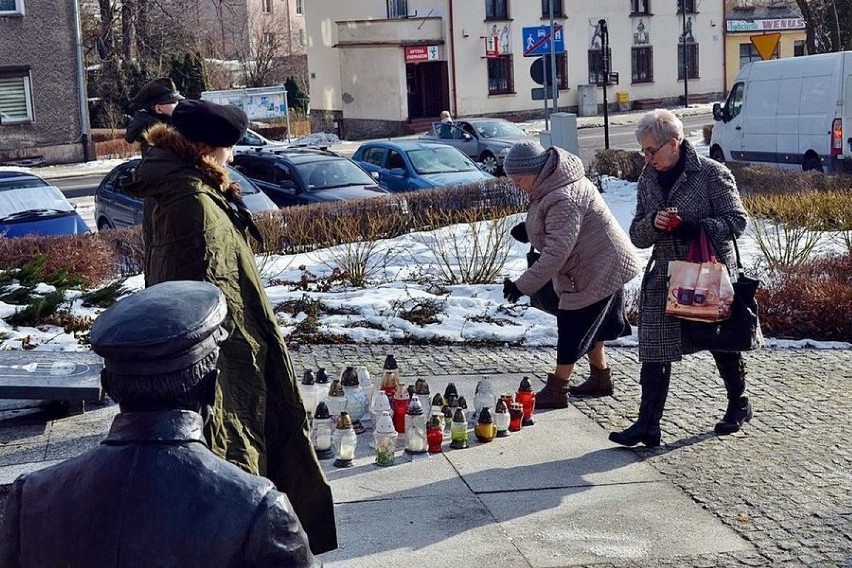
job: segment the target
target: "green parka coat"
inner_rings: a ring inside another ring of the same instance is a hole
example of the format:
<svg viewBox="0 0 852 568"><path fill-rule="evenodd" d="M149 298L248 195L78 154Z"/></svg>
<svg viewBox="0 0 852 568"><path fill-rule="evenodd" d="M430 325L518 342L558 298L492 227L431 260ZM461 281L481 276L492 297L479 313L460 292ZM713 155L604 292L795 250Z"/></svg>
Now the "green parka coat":
<svg viewBox="0 0 852 568"><path fill-rule="evenodd" d="M227 299L229 313L223 325L230 336L222 345L218 366L220 372L213 415L205 435L214 452L251 473L267 477L288 496L308 536L313 553L318 554L338 547L331 491L310 443L305 412L286 345L267 297L245 233L251 224L250 215L234 206L227 171L210 159L199 157L196 147L170 126L157 124L148 131L147 138L152 147L137 169L136 180L126 189L152 205L152 235L146 246L145 277L147 286L170 280L199 280L217 284Z"/></svg>

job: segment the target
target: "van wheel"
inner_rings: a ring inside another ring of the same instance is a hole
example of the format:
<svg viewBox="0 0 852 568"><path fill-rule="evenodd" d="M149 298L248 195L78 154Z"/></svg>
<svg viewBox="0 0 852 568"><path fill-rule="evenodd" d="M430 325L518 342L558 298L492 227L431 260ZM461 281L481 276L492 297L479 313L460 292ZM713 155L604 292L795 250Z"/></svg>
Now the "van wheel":
<svg viewBox="0 0 852 568"><path fill-rule="evenodd" d="M113 229L113 228L109 222L105 219L102 219L98 222L97 227L99 232L100 232Z"/></svg>
<svg viewBox="0 0 852 568"><path fill-rule="evenodd" d="M816 156L810 155L806 156L802 164L802 171L817 171L821 173L823 172L823 167L821 162Z"/></svg>
<svg viewBox="0 0 852 568"><path fill-rule="evenodd" d="M720 163L724 163L725 161L724 154L720 147L714 146L710 152L710 158Z"/></svg>

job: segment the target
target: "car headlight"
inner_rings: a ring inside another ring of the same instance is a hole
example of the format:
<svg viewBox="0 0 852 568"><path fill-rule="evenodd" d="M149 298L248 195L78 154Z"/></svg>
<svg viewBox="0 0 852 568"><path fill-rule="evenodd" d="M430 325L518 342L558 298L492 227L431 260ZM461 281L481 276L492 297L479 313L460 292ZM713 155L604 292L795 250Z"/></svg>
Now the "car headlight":
<svg viewBox="0 0 852 568"><path fill-rule="evenodd" d="M510 150L510 148L508 147L500 150L499 153L502 156L504 156L508 154Z"/></svg>

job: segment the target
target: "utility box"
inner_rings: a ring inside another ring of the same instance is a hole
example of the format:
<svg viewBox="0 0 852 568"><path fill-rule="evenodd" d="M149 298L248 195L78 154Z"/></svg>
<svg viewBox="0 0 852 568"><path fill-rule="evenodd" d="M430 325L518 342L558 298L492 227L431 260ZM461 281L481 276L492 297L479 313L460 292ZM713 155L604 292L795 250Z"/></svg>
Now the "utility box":
<svg viewBox="0 0 852 568"><path fill-rule="evenodd" d="M598 87L595 85L578 85L579 101L579 107L578 111L580 116L598 116Z"/></svg>
<svg viewBox="0 0 852 568"><path fill-rule="evenodd" d="M550 115L551 124L550 137L551 145L564 149L575 155L579 155L579 146L577 126L577 118L574 113L558 112Z"/></svg>
<svg viewBox="0 0 852 568"><path fill-rule="evenodd" d="M219 104L229 104L243 110L250 120L258 120L287 117L289 120L286 91L284 85L277 85L268 87L207 91L202 92L201 99L210 101Z"/></svg>

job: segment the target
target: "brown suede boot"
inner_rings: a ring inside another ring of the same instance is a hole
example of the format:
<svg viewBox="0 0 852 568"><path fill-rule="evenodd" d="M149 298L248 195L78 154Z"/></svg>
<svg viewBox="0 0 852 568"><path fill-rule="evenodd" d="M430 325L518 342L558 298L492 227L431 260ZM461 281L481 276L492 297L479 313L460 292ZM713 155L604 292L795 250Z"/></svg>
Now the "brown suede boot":
<svg viewBox="0 0 852 568"><path fill-rule="evenodd" d="M567 408L568 404L568 388L569 380L560 378L552 373L548 373L545 387L536 393L536 400L535 404L537 409L550 409Z"/></svg>
<svg viewBox="0 0 852 568"><path fill-rule="evenodd" d="M596 367L590 364L590 374L588 379L580 385L573 385L569 387L570 394L576 396L586 396L591 397L610 396L613 394L613 384L611 378L611 370L609 367L602 369Z"/></svg>

